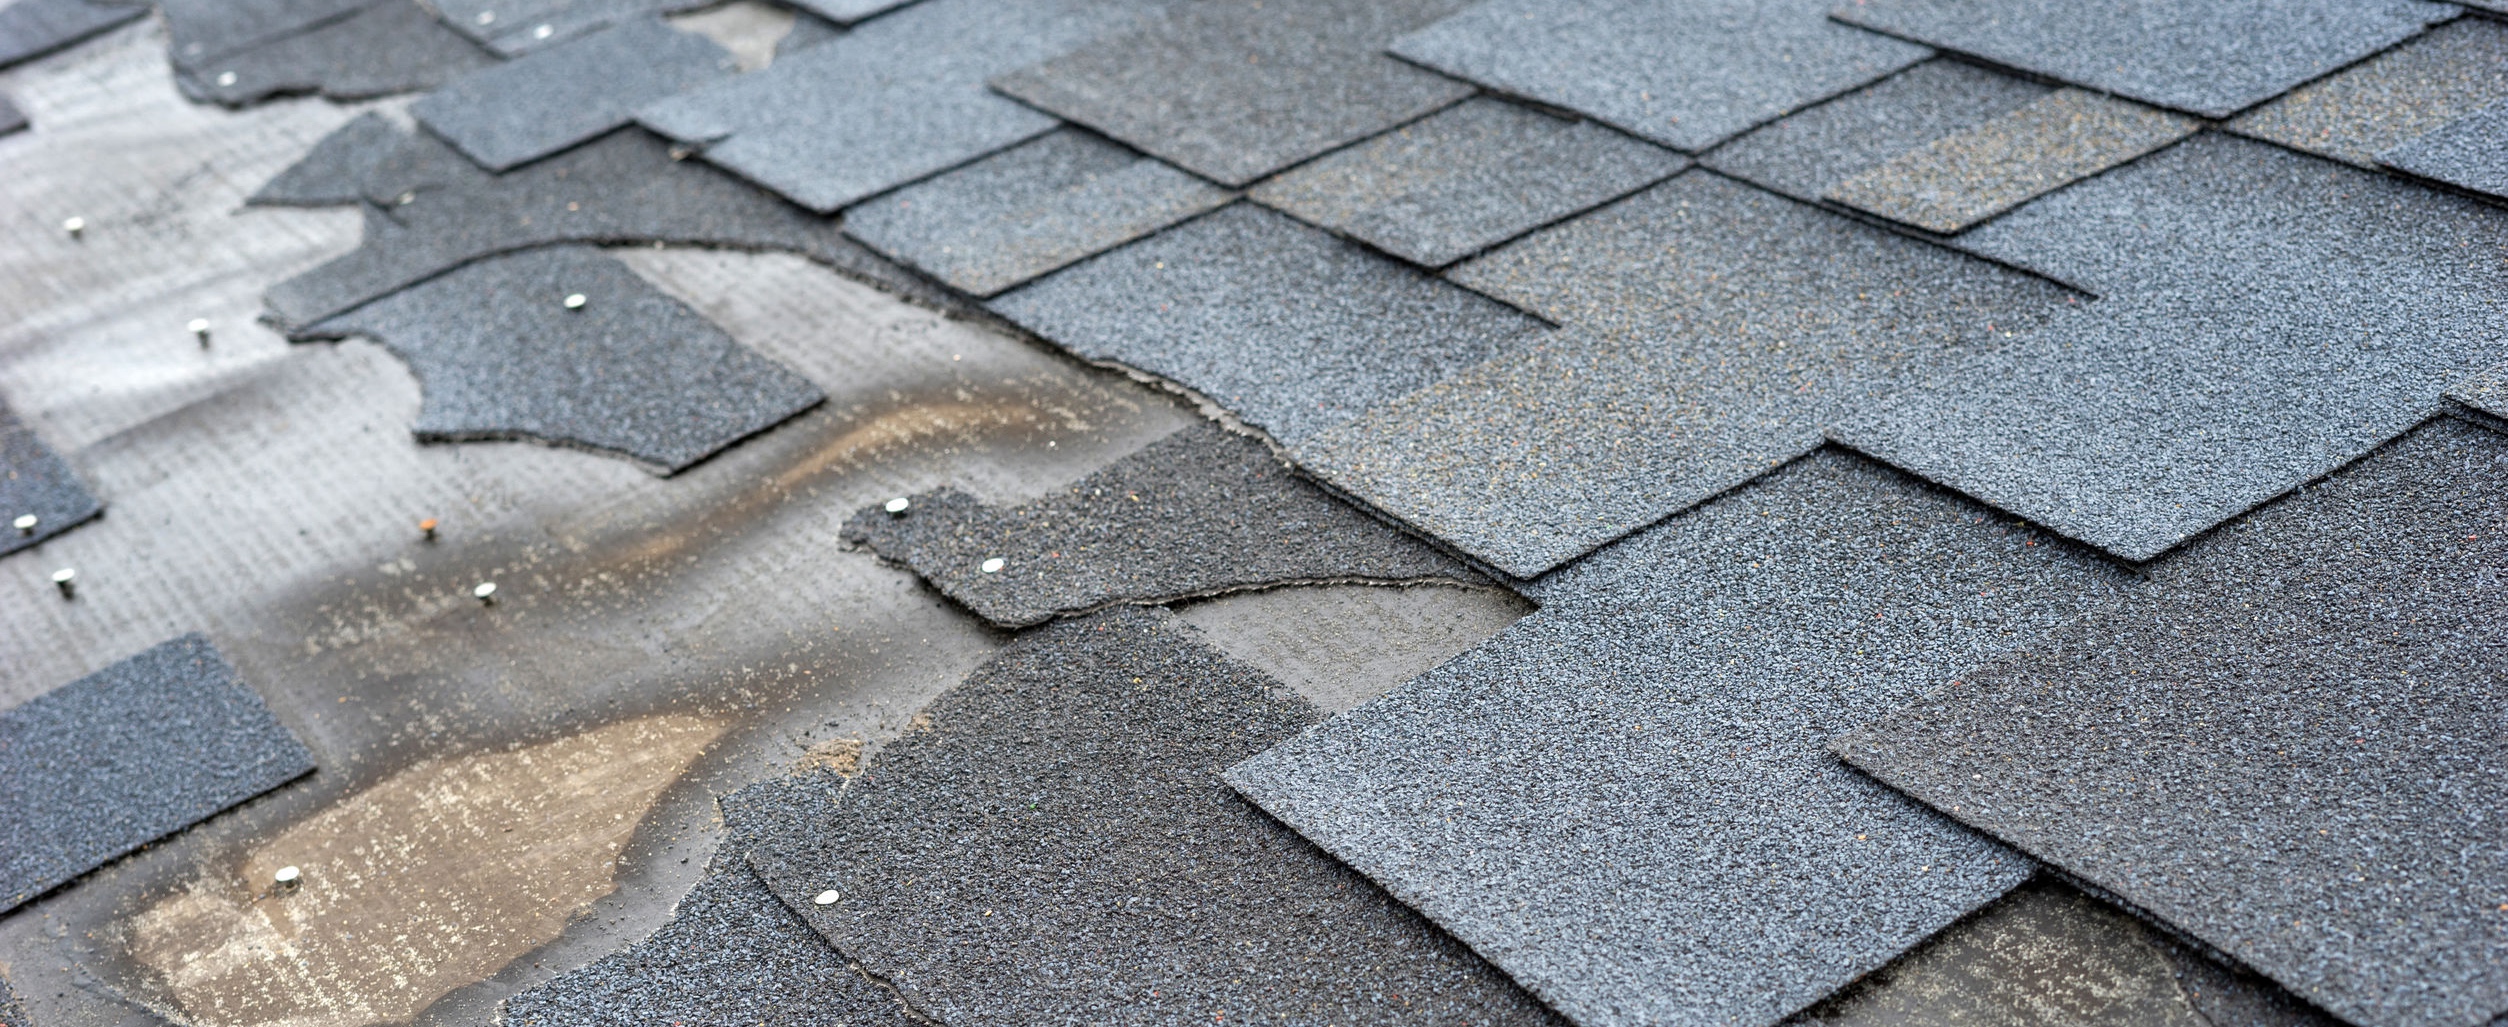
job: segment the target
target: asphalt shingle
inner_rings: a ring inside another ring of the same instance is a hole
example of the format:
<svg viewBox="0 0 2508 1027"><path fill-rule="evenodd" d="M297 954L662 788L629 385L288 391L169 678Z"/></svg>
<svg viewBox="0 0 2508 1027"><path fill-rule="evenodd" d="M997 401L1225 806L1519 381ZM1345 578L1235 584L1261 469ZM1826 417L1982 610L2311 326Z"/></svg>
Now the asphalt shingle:
<svg viewBox="0 0 2508 1027"><path fill-rule="evenodd" d="M119 26L146 16L150 9L146 3L107 3L94 0L16 0L0 9L0 69L57 51Z"/></svg>
<svg viewBox="0 0 2508 1027"><path fill-rule="evenodd" d="M375 339L408 364L425 392L414 434L422 441L452 442L523 438L623 455L661 474L674 473L821 402L823 392L799 375L741 346L720 329L611 258L587 247L560 246L519 252L474 263L314 325L306 334L318 337L366 336ZM579 310L563 305L572 294L586 297Z"/></svg>
<svg viewBox="0 0 2508 1027"><path fill-rule="evenodd" d="M5 403L0 403L0 556L36 545L100 515L103 507L60 456L14 414ZM31 515L37 519L31 530L15 527L17 519Z"/></svg>
<svg viewBox="0 0 2508 1027"><path fill-rule="evenodd" d="M1856 91L1766 125L1715 149L1700 159L1707 167L1806 202L1818 201L1834 185L1941 138L1961 133L2048 95L2052 88L1950 59L1935 58Z"/></svg>
<svg viewBox="0 0 2508 1027"><path fill-rule="evenodd" d="M170 835L315 769L312 757L203 635L193 634L170 640L0 714L0 821L12 826L0 835L0 913L158 838Z"/></svg>
<svg viewBox="0 0 2508 1027"><path fill-rule="evenodd" d="M190 98L239 107L278 95L317 93L332 100L358 100L428 89L473 70L492 66L497 59L450 30L413 0L383 0L347 16L273 41L178 65L177 84Z"/></svg>
<svg viewBox="0 0 2508 1027"><path fill-rule="evenodd" d="M2416 175L2494 197L2508 198L2508 100L2502 100L2463 116L2380 155L2382 164Z"/></svg>
<svg viewBox="0 0 2508 1027"><path fill-rule="evenodd" d="M1953 234L2052 190L2139 157L2191 135L2201 127L2200 121L2126 101L2067 87L1957 134L1938 139L1837 184L1829 190L1826 199L1937 233Z"/></svg>
<svg viewBox="0 0 2508 1027"><path fill-rule="evenodd" d="M858 21L903 6L917 0L795 0L799 7L839 26L849 26Z"/></svg>
<svg viewBox="0 0 2508 1027"><path fill-rule="evenodd" d="M2220 0L2192 4L2163 0L2086 3L2075 0L1854 0L1834 12L1840 20L2082 86L2212 118L2224 118L2410 37L2459 13L2454 7L2422 0Z"/></svg>
<svg viewBox="0 0 2508 1027"><path fill-rule="evenodd" d="M1537 583L1540 611L1422 677L1229 770L1227 780L1258 804L1444 926L1569 1018L1586 1027L1770 1025L1889 960L2028 878L2028 862L1852 771L1824 750L1829 738L1900 708L1960 669L2066 624L2127 588L2125 574L1981 507L1852 456L1829 450L1655 527Z"/></svg>
<svg viewBox="0 0 2508 1027"><path fill-rule="evenodd" d="M1054 60L994 78L994 88L1226 185L1243 186L1257 178L1451 104L1472 92L1471 86L1398 62L1380 52L1394 38L1454 11L1464 0L1217 0L1182 7L1137 33L1107 38Z"/></svg>
<svg viewBox="0 0 2508 1027"><path fill-rule="evenodd" d="M2228 130L2365 167L2376 167L2378 155L2508 94L2508 27L2495 19L2462 18L2325 79L2301 87L2227 123Z"/></svg>
<svg viewBox="0 0 2508 1027"><path fill-rule="evenodd" d="M735 74L731 54L703 37L673 29L655 16L625 22L507 63L486 67L454 79L409 108L415 119L487 169L501 171L573 146L632 123L635 110L643 105Z"/></svg>
<svg viewBox="0 0 2508 1027"><path fill-rule="evenodd" d="M991 301L991 309L1088 360L1114 362L1182 384L1291 447L1376 405L1437 381L1543 331L1538 320L1258 206L1239 203L1055 273Z"/></svg>
<svg viewBox="0 0 2508 1027"><path fill-rule="evenodd" d="M2091 882L2260 971L2343 1019L2370 1027L2476 1027L2508 1010L2508 935L2498 925L2507 890L2508 728L2499 716L2498 683L2508 675L2508 638L2498 631L2508 539L2508 439L2444 418L2323 483L2239 521L2156 569L2147 591L2059 638L1967 673L1936 697L1837 742L1837 752L1889 784Z"/></svg>
<svg viewBox="0 0 2508 1027"><path fill-rule="evenodd" d="M1701 151L1767 121L1878 79L1929 56L1922 47L1849 28L1824 16L1830 0L1709 0L1675 4L1628 0L1491 0L1394 42L1391 53L1507 94L1573 110L1686 153Z"/></svg>
<svg viewBox="0 0 2508 1027"><path fill-rule="evenodd" d="M1077 130L1065 129L857 206L845 214L844 229L848 235L963 292L984 298L1229 202L1233 194L1176 169Z"/></svg>
<svg viewBox="0 0 2508 1027"><path fill-rule="evenodd" d="M788 816L761 839L752 858L769 885L813 926L934 1019L959 1026L1051 1022L1230 1022L1556 1024L1549 1013L1453 939L1236 796L1218 770L1321 719L1320 711L1273 680L1201 643L1195 630L1161 611L1116 610L1031 631L925 709L928 727L885 745L867 771L844 786L842 806L823 798L817 814ZM834 793L832 773L765 785Z"/></svg>
<svg viewBox="0 0 2508 1027"><path fill-rule="evenodd" d="M320 140L308 154L264 184L246 202L251 205L296 206L324 206L358 204L364 199L363 185L367 177L404 142L408 135L380 113L368 112L342 125Z"/></svg>
<svg viewBox="0 0 2508 1027"><path fill-rule="evenodd" d="M430 0L449 25L500 55L512 57L555 45L605 27L650 16L680 12L710 6L717 0Z"/></svg>
<svg viewBox="0 0 2508 1027"><path fill-rule="evenodd" d="M347 18L377 4L379 0L158 0L170 38L169 56L177 70L195 70L205 62L269 43Z"/></svg>
<svg viewBox="0 0 2508 1027"><path fill-rule="evenodd" d="M1534 229L1640 189L1688 167L1685 158L1590 121L1565 119L1497 99L1474 98L1424 119L1327 156L1256 186L1249 195L1256 201L1418 264L1440 268Z"/></svg>
<svg viewBox="0 0 2508 1027"><path fill-rule="evenodd" d="M27 129L30 125L30 119L8 96L0 93L0 137Z"/></svg>
<svg viewBox="0 0 2508 1027"><path fill-rule="evenodd" d="M2457 410L2475 421L2508 432L2508 363L2466 377L2455 384L2448 392L2448 398L2457 405Z"/></svg>

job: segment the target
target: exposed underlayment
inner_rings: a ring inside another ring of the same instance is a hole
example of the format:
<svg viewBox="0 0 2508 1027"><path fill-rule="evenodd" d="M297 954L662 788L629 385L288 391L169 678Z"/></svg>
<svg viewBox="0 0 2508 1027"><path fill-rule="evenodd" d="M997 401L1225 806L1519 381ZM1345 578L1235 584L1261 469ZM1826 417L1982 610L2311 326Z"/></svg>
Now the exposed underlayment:
<svg viewBox="0 0 2508 1027"><path fill-rule="evenodd" d="M1490 638L1534 610L1530 603L1505 589L1432 586L1391 587L1347 586L1294 586L1225 596L1181 606L1178 618L1200 630L1205 643L1277 679L1327 713L1340 714L1370 701Z"/></svg>

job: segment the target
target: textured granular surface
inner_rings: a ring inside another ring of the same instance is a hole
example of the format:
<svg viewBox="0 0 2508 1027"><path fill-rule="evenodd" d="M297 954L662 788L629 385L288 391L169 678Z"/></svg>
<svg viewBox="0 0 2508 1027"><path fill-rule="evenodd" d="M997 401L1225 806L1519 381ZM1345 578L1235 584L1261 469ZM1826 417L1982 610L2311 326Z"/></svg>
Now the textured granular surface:
<svg viewBox="0 0 2508 1027"><path fill-rule="evenodd" d="M103 507L67 463L4 403L0 401L0 557L36 545L102 514ZM31 529L19 529L14 522L28 514L38 518Z"/></svg>
<svg viewBox="0 0 2508 1027"><path fill-rule="evenodd" d="M1585 1025L1771 1025L1890 960L2028 878L2026 860L1848 769L1824 749L1831 737L1894 711L1973 663L2065 625L2126 589L2124 576L2001 515L1848 455L1828 451L1618 544L1539 583L1540 611L1416 680L1230 770L1228 780L1258 804L1445 927L1572 1020Z"/></svg>
<svg viewBox="0 0 2508 1027"><path fill-rule="evenodd" d="M425 391L414 434L424 442L523 438L618 453L661 473L673 473L819 403L825 396L810 381L738 344L714 324L597 250L555 246L479 262L309 328L314 337L367 336L407 362ZM579 310L563 305L574 294L586 298Z"/></svg>
<svg viewBox="0 0 2508 1027"><path fill-rule="evenodd" d="M2228 130L2365 167L2375 167L2378 155L2508 94L2508 25L2494 19L2471 17L2450 22L2387 52L2284 95L2227 123Z"/></svg>
<svg viewBox="0 0 2508 1027"><path fill-rule="evenodd" d="M1321 712L1262 674L1202 644L1192 628L1161 612L1117 610L1032 631L926 709L927 727L888 744L837 799L765 829L753 859L770 886L815 928L932 1018L955 1025L1077 1023L1557 1024L1557 1019L1452 938L1235 795L1219 771L1321 719ZM825 773L762 786L831 791ZM813 902L825 890L840 897L824 907Z"/></svg>
<svg viewBox="0 0 2508 1027"><path fill-rule="evenodd" d="M0 714L0 822L12 826L0 835L0 913L132 850L178 831L315 769L312 756L204 637L194 633L168 641Z"/></svg>
<svg viewBox="0 0 2508 1027"><path fill-rule="evenodd" d="M2448 392L2448 398L2456 404L2459 411L2479 423L2508 431L2508 363L2460 379Z"/></svg>
<svg viewBox="0 0 2508 1027"><path fill-rule="evenodd" d="M1817 201L1830 187L1939 139L1959 134L2047 95L2051 88L1947 58L1924 62L1864 88L1754 130L1700 158L1712 169L1806 202Z"/></svg>
<svg viewBox="0 0 2508 1027"><path fill-rule="evenodd" d="M1057 59L998 77L994 88L1226 185L1238 187L1282 168L1436 110L1473 92L1470 86L1395 60L1381 51L1392 39L1458 9L1466 0L1270 0L1258 3L1189 4L1137 33L1110 37Z"/></svg>
<svg viewBox="0 0 2508 1027"><path fill-rule="evenodd" d="M647 17L710 6L713 0L430 0L448 24L503 56L515 56L554 46L605 27Z"/></svg>
<svg viewBox="0 0 2508 1027"><path fill-rule="evenodd" d="M454 80L410 106L414 118L487 169L500 171L580 143L631 123L637 107L733 75L736 70L730 54L704 37L675 30L657 18L639 18L501 65L490 66Z"/></svg>
<svg viewBox="0 0 2508 1027"><path fill-rule="evenodd" d="M360 100L432 88L465 73L494 64L496 58L445 27L414 0L382 0L343 19L220 56L178 64L176 82L188 97L237 107L281 95L313 93L338 101Z"/></svg>
<svg viewBox="0 0 2508 1027"><path fill-rule="evenodd" d="M1956 233L2040 195L2169 145L2199 130L2200 121L2115 98L2067 88L1954 135L1943 137L1837 184L1825 198L1937 233Z"/></svg>
<svg viewBox="0 0 2508 1027"><path fill-rule="evenodd" d="M845 213L846 234L973 296L988 296L1229 202L1234 195L1162 162L1141 156L1077 130L1066 129L859 205Z"/></svg>
<svg viewBox="0 0 2508 1027"><path fill-rule="evenodd" d="M1259 185L1249 195L1256 201L1429 268L1443 266L1560 219L1640 189L1688 167L1687 159L1594 122L1563 119L1497 99L1475 98L1434 115L1320 159Z"/></svg>
<svg viewBox="0 0 2508 1027"><path fill-rule="evenodd" d="M1478 576L1453 559L1326 494L1282 465L1258 442L1210 425L1193 425L1050 496L1011 508L990 508L953 489L917 496L901 516L875 506L856 515L845 528L845 537L911 569L996 626L1017 627L1117 603L1145 604L1256 587L1323 581L1478 581Z"/></svg>
<svg viewBox="0 0 2508 1027"><path fill-rule="evenodd" d="M281 206L326 206L356 204L364 200L363 184L367 176L407 139L408 134L380 113L369 112L347 122L319 141L307 155L264 184L247 200L247 204Z"/></svg>
<svg viewBox="0 0 2508 1027"><path fill-rule="evenodd" d="M2143 594L2071 632L1970 672L1928 701L1837 742L1837 752L1894 787L2129 901L2350 1022L2376 1027L2474 1027L2508 1010L2508 932L2500 928L2508 882L2508 719L2503 721L2497 685L2508 676L2508 641L2496 629L2508 584L2508 438L2442 419L2327 481L2226 527L2155 570Z"/></svg>
<svg viewBox="0 0 2508 1027"><path fill-rule="evenodd" d="M2500 101L2463 116L2380 155L2382 164L2419 176L2495 197L2508 198L2508 101Z"/></svg>
<svg viewBox="0 0 2508 1027"><path fill-rule="evenodd" d="M1925 48L1840 25L1825 16L1831 0L1708 0L1666 4L1650 0L1491 0L1394 42L1393 54L1498 91L1583 113L1650 140L1690 153L1705 149L1768 121L1887 75L1930 56Z"/></svg>
<svg viewBox="0 0 2508 1027"><path fill-rule="evenodd" d="M40 57L147 15L150 9L145 3L108 3L95 0L16 0L0 9L0 69Z"/></svg>
<svg viewBox="0 0 2508 1027"><path fill-rule="evenodd" d="M0 94L0 137L30 128L30 119L6 94Z"/></svg>
<svg viewBox="0 0 2508 1027"><path fill-rule="evenodd" d="M378 4L380 0L159 0L156 6L162 12L170 39L169 58L178 72L203 68L204 63L345 19Z"/></svg>

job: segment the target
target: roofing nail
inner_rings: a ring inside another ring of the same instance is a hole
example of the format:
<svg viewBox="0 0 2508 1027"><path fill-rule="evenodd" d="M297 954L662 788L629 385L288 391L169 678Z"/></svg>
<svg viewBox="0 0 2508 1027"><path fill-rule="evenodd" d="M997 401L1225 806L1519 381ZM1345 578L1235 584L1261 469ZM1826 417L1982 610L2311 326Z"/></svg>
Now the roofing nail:
<svg viewBox="0 0 2508 1027"><path fill-rule="evenodd" d="M587 304L587 298L584 294L576 293L564 297L563 306L569 310L580 310Z"/></svg>
<svg viewBox="0 0 2508 1027"><path fill-rule="evenodd" d="M23 536L31 536L39 523L39 517L34 514L25 514L14 519L11 525Z"/></svg>
<svg viewBox="0 0 2508 1027"><path fill-rule="evenodd" d="M187 330L197 338L201 346L205 348L209 345L211 329L211 325L208 320L195 318L187 324Z"/></svg>
<svg viewBox="0 0 2508 1027"><path fill-rule="evenodd" d="M301 882L301 868L291 865L280 868L276 871L273 878L273 882L277 890L284 891L290 891L296 888Z"/></svg>
<svg viewBox="0 0 2508 1027"><path fill-rule="evenodd" d="M436 542L438 522L435 518L425 518L418 522L418 527L422 534L423 541Z"/></svg>
<svg viewBox="0 0 2508 1027"><path fill-rule="evenodd" d="M494 597L497 586L492 582L483 582L474 587L471 595L484 605L492 605L495 601Z"/></svg>
<svg viewBox="0 0 2508 1027"><path fill-rule="evenodd" d="M396 204L404 206L408 205L414 202L417 197L414 191L405 191L396 198Z"/></svg>
<svg viewBox="0 0 2508 1027"><path fill-rule="evenodd" d="M902 516L910 509L911 503L907 497L899 497L889 500L884 506L885 511L893 516Z"/></svg>
<svg viewBox="0 0 2508 1027"><path fill-rule="evenodd" d="M991 558L984 561L980 566L981 571L988 574L1000 572L1005 567L1005 561L1000 558Z"/></svg>
<svg viewBox="0 0 2508 1027"><path fill-rule="evenodd" d="M73 216L63 221L62 226L67 234L74 239L81 238L86 227L86 223L83 217Z"/></svg>
<svg viewBox="0 0 2508 1027"><path fill-rule="evenodd" d="M74 598L76 571L72 568L63 568L53 572L51 576L52 581L64 599Z"/></svg>
<svg viewBox="0 0 2508 1027"><path fill-rule="evenodd" d="M831 905L840 900L840 893L834 890L826 890L816 895L813 900L815 905L824 906Z"/></svg>
<svg viewBox="0 0 2508 1027"><path fill-rule="evenodd" d="M546 24L535 27L533 34L534 38L544 40L549 38L553 33L553 26Z"/></svg>
<svg viewBox="0 0 2508 1027"><path fill-rule="evenodd" d="M481 11L475 18L476 23L483 26L488 25L493 23L495 19L495 13L492 11Z"/></svg>
<svg viewBox="0 0 2508 1027"><path fill-rule="evenodd" d="M238 79L236 73L229 71L220 74L217 78L217 85L221 87L231 87L235 85Z"/></svg>

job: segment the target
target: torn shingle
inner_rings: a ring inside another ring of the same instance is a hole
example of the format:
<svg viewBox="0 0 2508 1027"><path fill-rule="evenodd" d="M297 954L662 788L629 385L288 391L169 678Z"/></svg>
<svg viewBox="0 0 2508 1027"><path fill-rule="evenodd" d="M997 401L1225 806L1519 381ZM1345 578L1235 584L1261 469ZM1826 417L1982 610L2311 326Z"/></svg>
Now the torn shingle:
<svg viewBox="0 0 2508 1027"><path fill-rule="evenodd" d="M2378 155L2508 94L2508 26L2494 19L2458 18L2396 48L2318 82L2311 83L2238 117L2225 126L2231 131L2365 167L2376 167Z"/></svg>
<svg viewBox="0 0 2508 1027"><path fill-rule="evenodd" d="M2063 636L1975 670L1923 703L1837 741L1836 751L1886 783L2063 868L2257 970L2345 1020L2370 1027L2477 1027L2508 1010L2508 934L2498 926L2508 883L2507 746L2497 685L2508 673L2508 638L2497 631L2508 547L2508 439L2442 419L2323 483L2239 521L2156 569L2147 591Z"/></svg>
<svg viewBox="0 0 2508 1027"><path fill-rule="evenodd" d="M1707 174L1693 172L1579 219L1548 229L1450 272L1455 281L1570 326L1290 446L1300 463L1319 477L1513 575L1532 576L1759 475L1820 445L1822 425L1887 395L1895 385L1966 346L2038 323L2066 300L2063 291L2041 281Z"/></svg>
<svg viewBox="0 0 2508 1027"><path fill-rule="evenodd" d="M1477 98L1321 159L1257 186L1249 195L1257 201L1418 264L1437 268L1489 248L1523 233L1645 187L1687 167L1687 159L1592 122L1561 119L1501 100Z"/></svg>
<svg viewBox="0 0 2508 1027"><path fill-rule="evenodd" d="M159 0L170 38L169 56L177 70L196 70L206 62L289 37L349 17L377 4L379 0Z"/></svg>
<svg viewBox="0 0 2508 1027"><path fill-rule="evenodd" d="M784 58L766 69L646 106L638 120L655 131L703 149L706 159L822 213L833 210L1033 138L1057 127L1054 119L985 88L987 77L1057 55L1105 34L1134 26L1160 6L1159 0L924 0L893 14L868 21L839 38Z"/></svg>
<svg viewBox="0 0 2508 1027"><path fill-rule="evenodd" d="M1933 141L1968 130L2047 95L2051 88L1947 58L1925 62L1857 91L1784 118L1723 145L1700 159L1706 166L1805 202L1818 201L1832 186Z"/></svg>
<svg viewBox="0 0 2508 1027"><path fill-rule="evenodd" d="M1538 320L1258 206L1240 203L1048 276L991 301L991 309L1086 359L1117 363L1182 384L1292 447L1316 433L1503 351L1543 330Z"/></svg>
<svg viewBox="0 0 2508 1027"><path fill-rule="evenodd" d="M0 821L12 826L0 835L0 913L160 837L170 835L315 769L311 755L203 636L192 633L161 644L0 714Z"/></svg>
<svg viewBox="0 0 2508 1027"><path fill-rule="evenodd" d="M1007 509L985 507L955 489L915 496L902 516L874 507L854 515L844 536L906 566L997 627L1021 627L1118 603L1146 604L1257 587L1344 580L1477 582L1480 576L1423 543L1329 496L1282 465L1260 442L1202 423L1173 434L1048 497Z"/></svg>
<svg viewBox="0 0 2508 1027"><path fill-rule="evenodd" d="M406 140L409 135L380 113L368 112L342 125L320 140L308 154L263 185L246 202L251 205L290 206L326 206L355 204L363 201L363 182L374 169Z"/></svg>
<svg viewBox="0 0 2508 1027"><path fill-rule="evenodd" d="M735 74L732 56L705 37L676 30L657 18L642 18L607 28L504 64L487 67L454 79L410 107L414 118L488 170L500 171L559 151L632 123L637 107Z"/></svg>
<svg viewBox="0 0 2508 1027"><path fill-rule="evenodd" d="M4 403L0 403L0 556L31 547L100 515L103 507L60 456L16 416ZM30 529L20 529L14 522L29 515L37 518Z"/></svg>
<svg viewBox="0 0 2508 1027"><path fill-rule="evenodd" d="M718 0L431 0L447 24L502 56L513 57L556 45L603 28L656 15L677 13L711 6Z"/></svg>
<svg viewBox="0 0 2508 1027"><path fill-rule="evenodd" d="M1065 129L857 206L845 214L846 234L963 292L983 298L1229 202L1234 195L1172 167L1075 130Z"/></svg>
<svg viewBox="0 0 2508 1027"><path fill-rule="evenodd" d="M1224 0L1188 6L1133 34L1110 37L1062 57L993 79L994 88L1229 186L1237 186L1450 104L1473 92L1469 86L1393 60L1380 51L1392 39L1453 11L1463 0Z"/></svg>
<svg viewBox="0 0 2508 1027"><path fill-rule="evenodd" d="M2502 100L2461 117L2380 155L2380 163L2418 176L2494 197L2508 198L2508 100Z"/></svg>
<svg viewBox="0 0 2508 1027"><path fill-rule="evenodd" d="M1199 642L1196 631L1163 612L1116 610L1031 631L925 709L926 728L892 742L816 816L792 816L773 826L754 851L760 874L807 922L934 1019L963 1027L994 1024L1223 1022L1556 1024L1555 1018L1453 939L1233 794L1218 770L1321 719L1320 711L1267 677ZM772 784L832 792L833 774Z"/></svg>
<svg viewBox="0 0 2508 1027"><path fill-rule="evenodd" d="M825 396L811 382L750 350L616 261L589 248L562 246L521 252L475 263L315 325L306 334L316 337L370 336L409 364L425 395L413 433L422 441L450 442L525 438L623 455L663 474L674 473L818 404ZM563 305L572 294L586 297L579 310Z"/></svg>
<svg viewBox="0 0 2508 1027"><path fill-rule="evenodd" d="M96 0L16 0L0 8L0 69L57 51L119 26L146 16L151 8L145 3L109 3Z"/></svg>
<svg viewBox="0 0 2508 1027"><path fill-rule="evenodd" d="M2214 0L2204 3L2151 0L2087 3L2074 0L1854 0L1834 12L1840 20L2082 86L2212 118L2223 118L2403 40L2458 13L2454 7L2417 0Z"/></svg>
<svg viewBox="0 0 2508 1027"><path fill-rule="evenodd" d="M1953 234L2049 191L2139 157L2191 135L2201 127L2199 120L2068 87L1972 128L1911 151L1834 186L1826 199L1936 233Z"/></svg>
<svg viewBox="0 0 2508 1027"><path fill-rule="evenodd" d="M2508 363L2466 377L2455 384L2448 392L2448 398L2456 404L2458 411L2478 423L2508 431Z"/></svg>
<svg viewBox="0 0 2508 1027"><path fill-rule="evenodd" d="M30 119L6 94L0 94L0 137L30 128Z"/></svg>
<svg viewBox="0 0 2508 1027"><path fill-rule="evenodd" d="M175 81L187 96L235 107L286 94L317 93L332 100L357 100L428 89L470 71L495 64L495 58L448 29L413 0L383 0L344 18L269 42L179 65Z"/></svg>
<svg viewBox="0 0 2508 1027"><path fill-rule="evenodd" d="M1835 734L1887 714L1969 665L2068 623L2126 588L2126 575L2068 547L2051 546L1994 512L1846 454L1828 450L1622 542L1535 585L1538 613L1389 694L1234 767L1227 779L1256 803L1425 913L1583 1027L1770 1025L1870 971L2028 878L2026 860L1848 769L1824 749Z"/></svg>
<svg viewBox="0 0 2508 1027"><path fill-rule="evenodd" d="M1710 0L1670 4L1640 0L1491 0L1394 42L1391 53L1498 91L1573 110L1687 153L1701 151L1770 120L1890 74L1928 56L1924 48L1836 24L1825 16L1829 0Z"/></svg>

